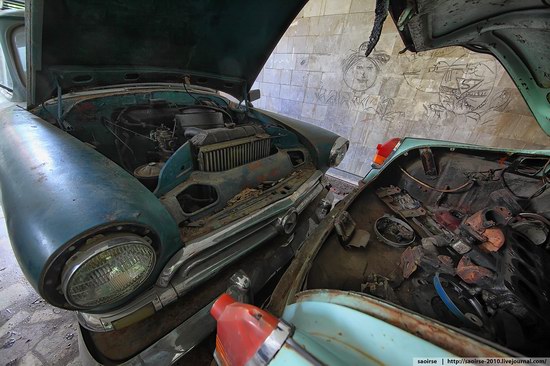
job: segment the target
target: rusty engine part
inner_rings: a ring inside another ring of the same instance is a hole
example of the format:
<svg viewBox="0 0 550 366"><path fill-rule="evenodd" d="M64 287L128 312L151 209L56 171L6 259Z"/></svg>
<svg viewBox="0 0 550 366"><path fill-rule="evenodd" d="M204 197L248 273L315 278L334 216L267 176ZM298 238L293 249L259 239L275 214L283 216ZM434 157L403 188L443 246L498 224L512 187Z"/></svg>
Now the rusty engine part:
<svg viewBox="0 0 550 366"><path fill-rule="evenodd" d="M487 284L494 279L494 275L492 271L484 267L473 264L471 260L468 256L463 256L460 260L456 268L456 274L465 282L469 284L473 284L478 285Z"/></svg>
<svg viewBox="0 0 550 366"><path fill-rule="evenodd" d="M420 148L419 150L422 163L424 171L427 176L436 177L438 176L438 172L437 165L435 161L434 156L431 149L428 147L426 148Z"/></svg>
<svg viewBox="0 0 550 366"><path fill-rule="evenodd" d="M161 171L164 164L163 162L151 162L146 164L139 166L134 170L133 175L145 186L152 191L157 187L158 179Z"/></svg>
<svg viewBox="0 0 550 366"><path fill-rule="evenodd" d="M550 228L545 217L535 214L521 212L521 207L512 195L502 190L493 191L490 198L496 205L468 214L451 207L427 208L407 192L394 185L377 189L377 196L394 212L398 214L412 226L422 237L422 245L408 246L401 255L400 264L403 278L413 283L416 289L413 294L415 306L423 314L456 326L467 328L489 339L504 339L503 343L525 349L550 336L550 283L544 276L550 274L550 255L545 249L549 244ZM521 329L538 329L534 334L524 333ZM513 334L522 334L519 338Z"/></svg>
<svg viewBox="0 0 550 366"><path fill-rule="evenodd" d="M454 274L453 262L451 257L444 255L438 255L436 251L431 251L427 249L423 241L423 245L415 246L413 247L409 246L402 254L400 260L400 267L402 270L402 274L405 279L409 278L420 267L427 273L439 272L443 273Z"/></svg>
<svg viewBox="0 0 550 366"><path fill-rule="evenodd" d="M420 202L412 197L409 193L394 186L380 188L376 191L376 195L394 212L406 220L410 219L410 224L423 238L438 237L437 241L440 242L440 246L447 245L451 243L455 237L453 233L438 222L432 214L426 210Z"/></svg>
<svg viewBox="0 0 550 366"><path fill-rule="evenodd" d="M384 299L394 303L398 303L398 299L396 295L390 279L378 274L371 274L366 278L365 282L361 284L361 291Z"/></svg>
<svg viewBox="0 0 550 366"><path fill-rule="evenodd" d="M480 247L483 250L489 252L495 252L499 250L504 243L505 239L502 229L495 226L500 225L505 225L509 223L512 218L512 214L506 207L495 207L482 210L475 213L467 218L461 228L475 239L481 242Z"/></svg>
<svg viewBox="0 0 550 366"><path fill-rule="evenodd" d="M404 221L390 215L385 215L376 220L374 226L374 230L377 237L381 242L393 247L406 247L412 244L415 239L415 234L413 229Z"/></svg>
<svg viewBox="0 0 550 366"><path fill-rule="evenodd" d="M341 244L347 244L351 239L355 230L356 226L355 222L351 216L347 211L344 211L336 217L335 222L335 230L337 234Z"/></svg>

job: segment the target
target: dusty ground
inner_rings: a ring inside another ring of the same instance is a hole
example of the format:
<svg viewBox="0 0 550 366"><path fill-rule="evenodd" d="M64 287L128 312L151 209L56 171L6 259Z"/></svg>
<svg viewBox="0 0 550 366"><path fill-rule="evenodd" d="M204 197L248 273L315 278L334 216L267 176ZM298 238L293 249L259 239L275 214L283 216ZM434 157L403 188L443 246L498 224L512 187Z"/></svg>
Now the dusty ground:
<svg viewBox="0 0 550 366"><path fill-rule="evenodd" d="M41 298L26 280L22 273L12 250L7 234L3 212L0 208L0 366L7 365L11 366L22 365L81 365L78 358L77 329L77 322L73 313L50 306ZM215 342L212 336L176 364L209 365ZM343 195L347 194L354 186L341 178L329 176L327 178L332 185L334 192Z"/></svg>
<svg viewBox="0 0 550 366"><path fill-rule="evenodd" d="M13 253L7 234L3 212L0 208L0 365L79 365L76 326L76 320L73 313L50 306L41 298L26 280L22 273Z"/></svg>

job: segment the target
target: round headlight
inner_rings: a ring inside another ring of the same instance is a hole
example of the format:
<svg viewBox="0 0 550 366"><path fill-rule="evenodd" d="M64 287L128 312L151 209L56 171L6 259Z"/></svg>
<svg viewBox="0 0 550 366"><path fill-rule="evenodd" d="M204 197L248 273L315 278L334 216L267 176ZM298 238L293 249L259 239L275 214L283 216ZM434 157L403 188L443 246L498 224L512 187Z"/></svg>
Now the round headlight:
<svg viewBox="0 0 550 366"><path fill-rule="evenodd" d="M68 261L62 276L63 278L62 285L66 299L72 305L78 308L91 308L106 304L114 303L128 296L143 284L149 276L155 264L156 258L154 250L144 238L131 234L120 234L107 237L89 249L76 254Z"/></svg>
<svg viewBox="0 0 550 366"><path fill-rule="evenodd" d="M334 167L338 166L343 160L347 152L349 144L348 140L342 137L338 137L335 142L331 149L329 159L329 166Z"/></svg>

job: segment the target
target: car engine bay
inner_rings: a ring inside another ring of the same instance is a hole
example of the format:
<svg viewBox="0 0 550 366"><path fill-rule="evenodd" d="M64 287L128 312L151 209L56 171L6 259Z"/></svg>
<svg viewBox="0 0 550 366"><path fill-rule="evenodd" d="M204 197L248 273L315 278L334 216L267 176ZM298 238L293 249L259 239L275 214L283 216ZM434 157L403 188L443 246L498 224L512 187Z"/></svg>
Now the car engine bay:
<svg viewBox="0 0 550 366"><path fill-rule="evenodd" d="M336 218L335 229L324 244L312 265L306 284L307 289L338 289L366 293L401 306L529 356L547 356L550 342L550 189L550 161L549 157L508 154L495 152L426 147L410 151L389 164L355 199L344 216Z"/></svg>
<svg viewBox="0 0 550 366"><path fill-rule="evenodd" d="M277 197L283 197L290 194L316 170L308 150L299 140L298 136L270 118L260 117L217 95L182 92L155 91L146 93L120 94L82 98L69 106L61 117L55 115L54 104L40 107L34 112L51 123L61 126L72 135L104 155L122 167L158 197L175 219L178 225L185 227L182 232L188 238L203 234L213 229L206 219L225 210L244 204L254 201L264 194L272 195L271 200L263 200L267 204Z"/></svg>
<svg viewBox="0 0 550 366"><path fill-rule="evenodd" d="M114 136L115 160L123 167L150 189L154 190L163 166L181 146L188 142L192 145L196 158L196 165L199 170L213 172L227 170L273 154L269 136L258 121L253 121L245 117L242 111L230 111L228 107L219 105L208 99L201 99L190 105L180 105L161 99L150 99L144 102L114 109L110 118L101 117L101 124ZM224 142L226 146L254 145L255 153L240 157L235 156L230 162L217 150L217 156L204 152L206 146ZM248 139L245 143L242 139Z"/></svg>

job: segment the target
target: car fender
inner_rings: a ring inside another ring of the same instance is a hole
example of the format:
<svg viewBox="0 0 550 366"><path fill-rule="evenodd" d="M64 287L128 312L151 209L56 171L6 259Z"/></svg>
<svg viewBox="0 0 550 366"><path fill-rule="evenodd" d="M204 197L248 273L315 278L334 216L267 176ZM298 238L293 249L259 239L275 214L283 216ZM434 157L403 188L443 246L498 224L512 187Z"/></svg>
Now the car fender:
<svg viewBox="0 0 550 366"><path fill-rule="evenodd" d="M58 128L20 108L14 106L2 111L0 118L0 189L8 231L13 249L22 269L32 286L47 300L49 295L43 292L43 283L45 272L53 259L73 244L77 238L85 238L106 228L124 224L145 227L157 238L157 260L153 273L144 287L153 283L166 262L182 246L177 225L159 200L130 174L91 147Z"/></svg>

